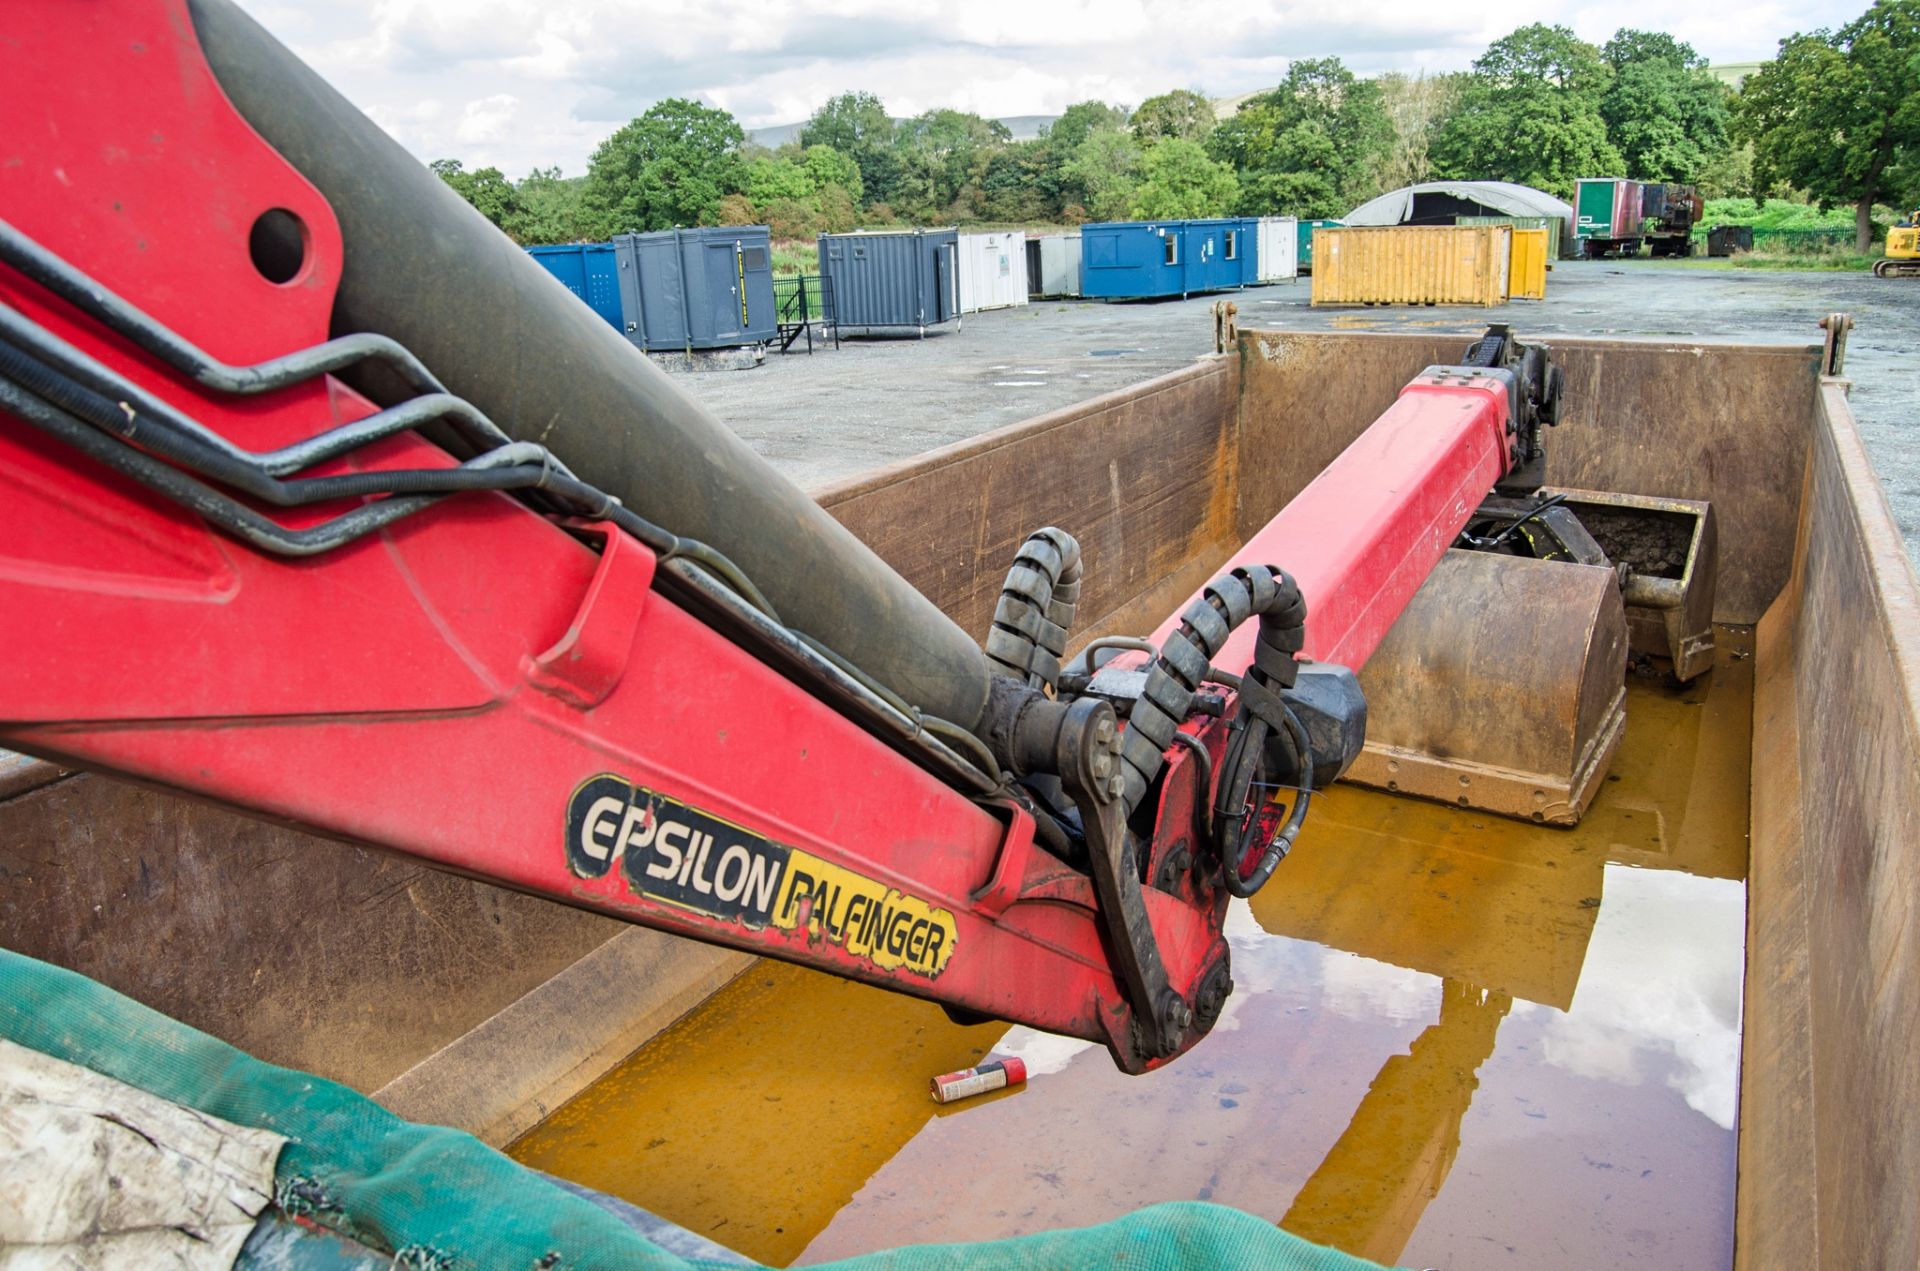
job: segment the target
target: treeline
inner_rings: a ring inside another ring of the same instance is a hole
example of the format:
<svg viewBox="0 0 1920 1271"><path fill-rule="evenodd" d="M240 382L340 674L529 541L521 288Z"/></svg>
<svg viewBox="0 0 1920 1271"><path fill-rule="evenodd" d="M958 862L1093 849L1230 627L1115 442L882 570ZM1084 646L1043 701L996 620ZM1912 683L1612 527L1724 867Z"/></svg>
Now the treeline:
<svg viewBox="0 0 1920 1271"><path fill-rule="evenodd" d="M1598 47L1560 26L1528 25L1493 43L1466 73L1358 78L1336 58L1296 60L1276 87L1246 99L1224 120L1201 93L1177 89L1130 108L1091 100L1070 106L1038 139L1015 141L1000 122L944 108L896 122L876 95L850 91L823 104L791 145L754 147L731 114L683 99L666 99L615 132L595 151L584 178L541 169L515 184L494 167L468 172L456 161L435 161L433 170L504 230L525 245L603 239L615 233L700 224L768 223L777 239L889 224L1042 224L1240 214L1336 217L1381 191L1436 178L1506 180L1570 196L1580 176L1611 175L1696 184L1707 197L1802 195L1826 206L1855 206L1861 251L1871 243L1874 205L1903 202L1920 190L1920 0L1882 0L1845 27L1793 36L1737 93L1715 78L1692 48L1667 34L1624 29Z"/></svg>

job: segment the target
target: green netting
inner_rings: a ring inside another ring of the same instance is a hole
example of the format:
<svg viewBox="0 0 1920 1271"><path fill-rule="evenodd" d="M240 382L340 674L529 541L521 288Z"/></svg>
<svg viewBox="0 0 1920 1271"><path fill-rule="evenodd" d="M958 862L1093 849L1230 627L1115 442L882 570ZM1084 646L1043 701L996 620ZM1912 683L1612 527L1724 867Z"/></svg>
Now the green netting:
<svg viewBox="0 0 1920 1271"><path fill-rule="evenodd" d="M70 971L0 949L0 1036L234 1123L271 1130L288 1138L276 1168L276 1188L281 1208L399 1256L398 1266L488 1269L686 1268L713 1265L668 1254L595 1205L563 1190L463 1132L405 1122L350 1089L312 1075L266 1064ZM1118 1265L1150 1271L1188 1267L1260 1268L1278 1271L1367 1271L1373 1264L1306 1242L1244 1212L1196 1201L1159 1204L1107 1224L986 1243L908 1247L831 1264L846 1271L1049 1268Z"/></svg>

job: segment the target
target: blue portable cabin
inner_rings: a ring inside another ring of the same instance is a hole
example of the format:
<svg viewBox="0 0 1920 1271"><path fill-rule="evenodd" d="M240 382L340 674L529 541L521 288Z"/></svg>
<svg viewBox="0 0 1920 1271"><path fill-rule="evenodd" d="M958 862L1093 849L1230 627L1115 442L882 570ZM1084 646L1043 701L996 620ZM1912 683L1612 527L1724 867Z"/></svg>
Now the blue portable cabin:
<svg viewBox="0 0 1920 1271"><path fill-rule="evenodd" d="M1082 225L1081 293L1090 298L1126 299L1184 296L1257 284L1259 280L1257 256L1258 222L1253 218L1217 218L1213 219L1096 223Z"/></svg>
<svg viewBox="0 0 1920 1271"><path fill-rule="evenodd" d="M672 230L617 236L612 242L529 248L532 258L639 348L650 351L705 350L767 342L775 337L777 324L772 277L770 233L766 226L730 226Z"/></svg>
<svg viewBox="0 0 1920 1271"><path fill-rule="evenodd" d="M619 290L613 245L609 242L532 247L527 250L540 265L617 330L622 328Z"/></svg>

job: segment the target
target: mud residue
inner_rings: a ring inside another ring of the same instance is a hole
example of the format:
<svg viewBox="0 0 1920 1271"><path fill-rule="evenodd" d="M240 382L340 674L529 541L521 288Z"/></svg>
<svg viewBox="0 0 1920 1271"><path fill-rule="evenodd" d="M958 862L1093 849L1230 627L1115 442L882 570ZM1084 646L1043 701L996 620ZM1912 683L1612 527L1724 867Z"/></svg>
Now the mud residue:
<svg viewBox="0 0 1920 1271"><path fill-rule="evenodd" d="M1656 512L1611 510L1584 504L1578 508L1578 519L1598 543L1611 561L1628 564L1636 573L1660 578L1679 579L1683 574L1691 545L1695 523L1691 518Z"/></svg>

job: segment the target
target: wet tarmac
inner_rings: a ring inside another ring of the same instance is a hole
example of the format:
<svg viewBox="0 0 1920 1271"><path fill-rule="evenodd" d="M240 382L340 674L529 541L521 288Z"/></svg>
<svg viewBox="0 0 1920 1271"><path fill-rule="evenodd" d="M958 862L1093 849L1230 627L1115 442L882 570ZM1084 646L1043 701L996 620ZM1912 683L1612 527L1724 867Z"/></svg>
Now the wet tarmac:
<svg viewBox="0 0 1920 1271"><path fill-rule="evenodd" d="M1211 306L1220 296L1147 303L1050 302L966 316L960 329L942 328L925 339L860 339L809 356L772 356L754 371L679 376L677 380L792 478L809 487L895 461L1164 373L1212 350ZM1433 330L1475 335L1491 322L1509 322L1523 337L1562 334L1814 345L1824 337L1816 324L1827 312L1848 311L1857 320L1845 369L1855 382L1854 408L1911 553L1920 561L1920 454L1905 437L1920 411L1920 280L1877 280L1868 274L1701 269L1642 261L1556 262L1545 299L1493 308L1312 309L1307 279L1231 293L1246 325L1293 329Z"/></svg>
<svg viewBox="0 0 1920 1271"><path fill-rule="evenodd" d="M629 1199L760 1260L807 1263L911 1242L979 1239L1102 1221L1160 1199L1205 1199L1238 1206L1305 1236L1385 1262L1422 1267L1727 1267L1731 1260L1751 719L1751 633L1722 630L1716 669L1687 689L1630 681L1627 734L1607 783L1578 829L1558 830L1342 786L1318 798L1302 840L1269 887L1229 917L1237 990L1216 1032L1182 1059L1147 1077L1120 1076L1102 1049L1020 1028L952 1026L935 1006L791 967L763 962L562 1109L511 1149L521 1161ZM993 1053L1023 1055L1033 1076L1025 1087L941 1109L927 1098L927 1079Z"/></svg>

